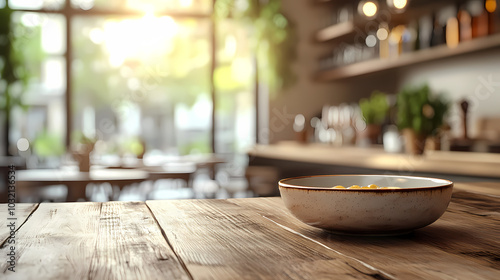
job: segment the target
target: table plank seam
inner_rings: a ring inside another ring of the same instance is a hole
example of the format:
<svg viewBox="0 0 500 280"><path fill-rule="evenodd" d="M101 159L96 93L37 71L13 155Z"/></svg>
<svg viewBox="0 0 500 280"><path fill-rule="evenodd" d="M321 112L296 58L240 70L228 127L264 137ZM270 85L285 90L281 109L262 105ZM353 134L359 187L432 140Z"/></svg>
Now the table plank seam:
<svg viewBox="0 0 500 280"><path fill-rule="evenodd" d="M144 203L152 216L162 235L164 239L170 248L189 278L189 279L194 280L194 278L192 274L187 267L187 266L184 261L176 251L175 249L169 240L164 230L159 223L157 218L147 203Z"/></svg>
<svg viewBox="0 0 500 280"><path fill-rule="evenodd" d="M96 237L94 244L93 248L94 248L92 255L90 258L90 261L88 265L87 278L89 279L93 278L91 277L92 273L92 262L94 259L97 253L98 238L97 239ZM99 217L103 216L102 215L103 204L102 202L98 202L99 204ZM97 235L99 238L99 233L98 231Z"/></svg>
<svg viewBox="0 0 500 280"><path fill-rule="evenodd" d="M328 246L314 239L304 235L294 230L275 221L263 215L260 215L265 219L266 219L287 231L291 233L313 242L337 254L355 261L363 266L367 268L371 271L374 271L374 273L367 273L359 269L355 266L349 263L350 262L345 262L346 264L362 274L378 279L382 280L397 279L397 278L393 276L362 261L354 257L347 255Z"/></svg>
<svg viewBox="0 0 500 280"><path fill-rule="evenodd" d="M37 203L35 207L30 211L30 213L19 227L16 228L15 233L17 234L18 232L25 223L31 218L35 211L39 208L40 204L41 203ZM10 236L7 236L0 244L0 249L3 249L6 242L9 240Z"/></svg>

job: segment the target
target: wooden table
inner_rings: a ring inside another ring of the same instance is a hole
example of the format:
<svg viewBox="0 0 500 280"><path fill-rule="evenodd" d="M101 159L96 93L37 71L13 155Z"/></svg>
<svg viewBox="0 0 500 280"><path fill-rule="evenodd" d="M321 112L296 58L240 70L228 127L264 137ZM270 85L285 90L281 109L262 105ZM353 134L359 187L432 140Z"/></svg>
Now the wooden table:
<svg viewBox="0 0 500 280"><path fill-rule="evenodd" d="M363 237L335 235L303 224L289 214L279 197L218 200L179 200L136 202L18 204L16 208L17 226L15 237L16 273L8 270L9 263L1 259L1 279L468 279L500 279L500 184L456 184L453 198L446 213L436 223L403 236L389 237ZM9 252L7 219L3 218L0 222L0 256L6 259ZM3 217L7 217L7 206L3 205L0 209Z"/></svg>
<svg viewBox="0 0 500 280"><path fill-rule="evenodd" d="M132 170L98 169L87 172L81 172L77 170L45 169L35 169L31 170L22 170L16 172L16 182L21 189L36 188L51 185L55 185L59 184L68 186L67 201L76 201L79 199L86 199L85 188L90 183L98 184L103 183L109 183L121 189L127 185L141 182L148 179L149 175L146 171ZM117 196L112 194L112 196Z"/></svg>
<svg viewBox="0 0 500 280"><path fill-rule="evenodd" d="M193 163L171 163L169 164L165 164L161 166L147 166L140 169L149 172L149 179L154 181L162 179L180 179L186 182L186 187L192 187L191 183L193 174L197 171L197 166Z"/></svg>
<svg viewBox="0 0 500 280"><path fill-rule="evenodd" d="M11 166L16 170L21 170L26 168L26 163L24 158L15 156L0 156L0 203L4 203L7 202L7 191L8 193L7 187L8 177L9 171L12 171Z"/></svg>

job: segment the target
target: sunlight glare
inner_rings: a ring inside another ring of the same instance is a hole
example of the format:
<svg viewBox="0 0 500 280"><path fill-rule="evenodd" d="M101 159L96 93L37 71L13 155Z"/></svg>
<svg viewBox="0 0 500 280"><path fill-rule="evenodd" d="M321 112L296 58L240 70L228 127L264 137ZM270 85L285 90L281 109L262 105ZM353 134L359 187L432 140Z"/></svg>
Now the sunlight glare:
<svg viewBox="0 0 500 280"><path fill-rule="evenodd" d="M89 36L91 40L94 44L101 44L105 40L104 33L101 28L94 28L90 31Z"/></svg>
<svg viewBox="0 0 500 280"><path fill-rule="evenodd" d="M143 18L139 19L127 19L120 21L112 21L105 24L104 31L105 44L110 55L110 64L116 67L121 65L126 59L145 59L156 56L162 53L172 45L171 38L176 35L178 28L177 24L170 16L157 17L151 12L147 12Z"/></svg>
<svg viewBox="0 0 500 280"><path fill-rule="evenodd" d="M180 0L179 3L181 7L188 7L192 6L192 0Z"/></svg>
<svg viewBox="0 0 500 280"><path fill-rule="evenodd" d="M231 66L231 72L234 79L240 83L245 83L248 81L248 77L252 76L252 63L248 59L240 58L235 58Z"/></svg>
<svg viewBox="0 0 500 280"><path fill-rule="evenodd" d="M237 42L235 36L231 35L229 35L226 37L224 49L225 53L228 57L232 57L236 54L237 46Z"/></svg>

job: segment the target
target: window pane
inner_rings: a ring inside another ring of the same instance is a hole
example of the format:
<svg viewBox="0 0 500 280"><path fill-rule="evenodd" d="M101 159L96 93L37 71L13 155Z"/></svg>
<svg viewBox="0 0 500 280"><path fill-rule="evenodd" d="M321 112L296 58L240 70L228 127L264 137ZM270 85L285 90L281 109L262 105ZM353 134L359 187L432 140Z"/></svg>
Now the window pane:
<svg viewBox="0 0 500 280"><path fill-rule="evenodd" d="M71 0L72 5L74 8L86 10L92 9L109 10L130 10L164 12L184 12L205 13L209 13L211 10L212 0Z"/></svg>
<svg viewBox="0 0 500 280"><path fill-rule="evenodd" d="M14 38L13 43L15 51L14 55L23 67L17 70L20 78L28 81L24 88L20 84L12 87L13 95L19 88L22 104L26 106L25 111L19 107L14 109L12 118L13 122L11 129L11 143L16 143L19 138L27 138L32 144L32 152L41 157L59 156L64 150L65 122L64 96L66 84L66 73L64 53L65 29L65 17L57 14L40 14L25 12L15 12L12 17Z"/></svg>
<svg viewBox="0 0 500 280"><path fill-rule="evenodd" d="M220 153L245 153L246 150L255 143L255 106L254 83L255 76L252 53L249 49L250 45L248 41L249 35L244 25L228 20L227 20L218 25L217 52L217 68L215 73L216 99L217 104L216 109L216 151Z"/></svg>
<svg viewBox="0 0 500 280"><path fill-rule="evenodd" d="M96 137L107 142L107 152L131 152L126 143L145 141L147 151L155 149L181 154L210 151L210 134L211 128L210 117L212 106L210 95L210 62L209 21L189 19L175 20L170 17L145 16L141 18L99 17L76 17L73 23L73 35L74 59L72 63L73 71L73 128L79 132L90 133L89 137Z"/></svg>
<svg viewBox="0 0 500 280"><path fill-rule="evenodd" d="M63 8L65 1L66 0L9 0L9 7L13 9L31 9L29 10L45 9L54 10Z"/></svg>

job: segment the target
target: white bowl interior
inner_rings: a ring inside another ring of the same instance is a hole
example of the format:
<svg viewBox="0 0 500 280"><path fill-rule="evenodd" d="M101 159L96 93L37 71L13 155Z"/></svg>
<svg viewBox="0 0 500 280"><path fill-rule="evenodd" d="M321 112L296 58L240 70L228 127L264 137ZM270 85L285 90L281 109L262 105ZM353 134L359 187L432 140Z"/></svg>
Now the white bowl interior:
<svg viewBox="0 0 500 280"><path fill-rule="evenodd" d="M380 187L418 188L435 187L451 184L449 180L421 177L400 176L382 175L342 175L338 176L321 176L303 177L287 179L280 183L281 186L305 187L330 188L337 185L341 185L345 187L348 187L353 185L366 186L370 184L375 184Z"/></svg>

